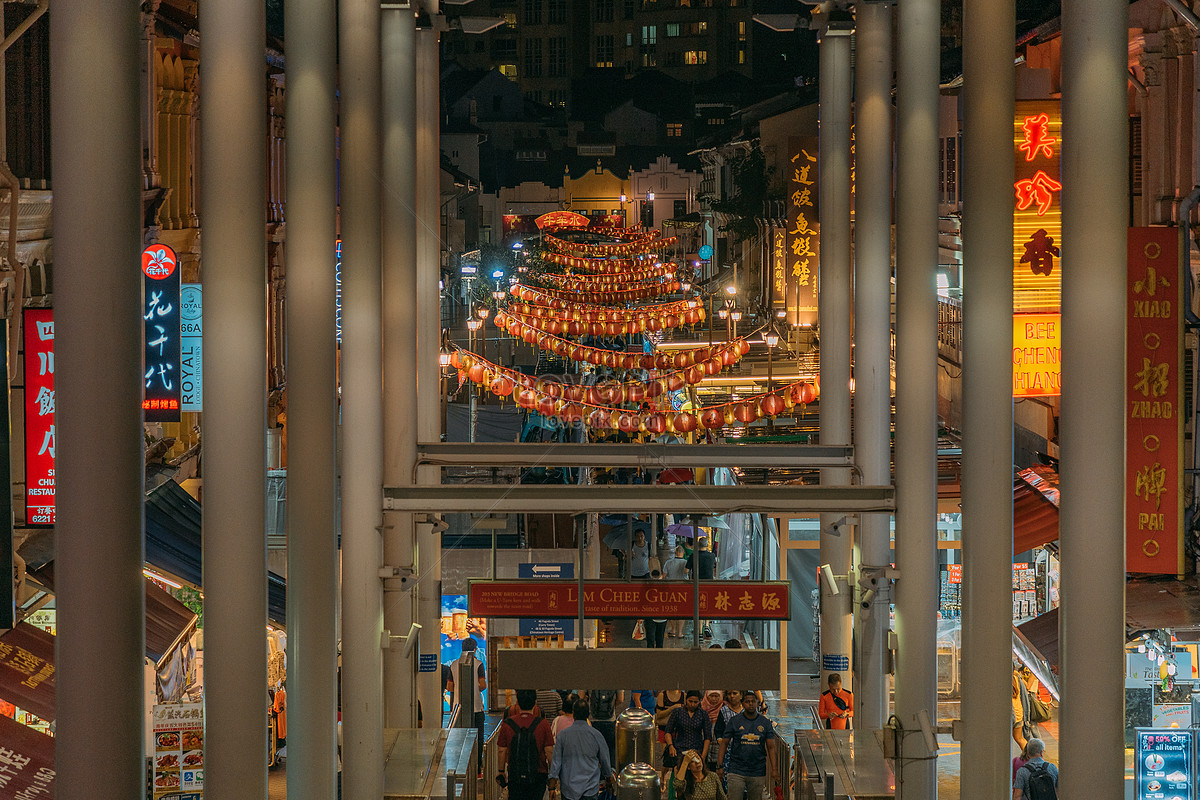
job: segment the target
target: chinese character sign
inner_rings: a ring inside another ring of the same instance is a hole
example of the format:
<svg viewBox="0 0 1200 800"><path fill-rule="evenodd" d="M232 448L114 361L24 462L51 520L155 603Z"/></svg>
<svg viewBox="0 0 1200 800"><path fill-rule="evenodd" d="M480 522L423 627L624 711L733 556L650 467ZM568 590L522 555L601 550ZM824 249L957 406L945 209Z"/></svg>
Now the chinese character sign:
<svg viewBox="0 0 1200 800"><path fill-rule="evenodd" d="M181 353L180 364L180 394L182 411L202 412L203 383L202 352L202 284L182 284L181 289L180 312Z"/></svg>
<svg viewBox="0 0 1200 800"><path fill-rule="evenodd" d="M788 141L789 160L787 166L787 223L785 247L785 265L787 319L794 325L812 325L817 321L820 235L819 226L818 139L814 137L790 137Z"/></svg>
<svg viewBox="0 0 1200 800"><path fill-rule="evenodd" d="M204 707L202 703L155 704L152 709L153 740L154 744L153 784L155 800L184 797L200 799L203 795L204 783Z"/></svg>
<svg viewBox="0 0 1200 800"><path fill-rule="evenodd" d="M1013 397L1057 396L1061 394L1061 313L1047 314L1014 314L1013 379Z"/></svg>
<svg viewBox="0 0 1200 800"><path fill-rule="evenodd" d="M147 422L176 422L180 420L180 388L181 382L180 355L180 272L175 252L165 245L155 244L144 249L142 256L142 269L144 277L143 314L145 338L145 358L143 366L144 399L143 403L144 417Z"/></svg>
<svg viewBox="0 0 1200 800"><path fill-rule="evenodd" d="M1014 122L1014 155L1015 173L1014 194L1014 311L1054 313L1060 311L1061 283L1060 257L1061 227L1061 193L1063 186L1060 180L1061 132L1062 127L1059 101L1017 101Z"/></svg>
<svg viewBox="0 0 1200 800"><path fill-rule="evenodd" d="M1130 228L1128 238L1126 393L1126 559L1128 572L1179 574L1183 572L1182 511L1181 417L1183 406L1181 371L1181 308L1182 292L1178 278L1177 230L1172 228Z"/></svg>
<svg viewBox="0 0 1200 800"><path fill-rule="evenodd" d="M53 311L47 308L30 308L24 310L24 422L26 497L26 525L53 525L55 521L55 431L54 328Z"/></svg>
<svg viewBox="0 0 1200 800"><path fill-rule="evenodd" d="M786 308L788 279L787 278L786 232L775 227L772 232L772 244L771 267L772 271L771 288L771 306L780 309Z"/></svg>

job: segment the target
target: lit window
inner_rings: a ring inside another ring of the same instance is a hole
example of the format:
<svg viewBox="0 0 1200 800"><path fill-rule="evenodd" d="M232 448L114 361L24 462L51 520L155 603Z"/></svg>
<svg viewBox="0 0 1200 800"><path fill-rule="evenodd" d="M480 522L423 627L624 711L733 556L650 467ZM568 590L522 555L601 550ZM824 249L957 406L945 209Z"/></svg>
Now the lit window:
<svg viewBox="0 0 1200 800"><path fill-rule="evenodd" d="M678 37L680 34L680 24L676 23L668 23L666 26L666 36L670 38L673 37Z"/></svg>
<svg viewBox="0 0 1200 800"><path fill-rule="evenodd" d="M684 52L683 57L684 64L691 65L703 65L707 63L707 51L703 50L689 50Z"/></svg>
<svg viewBox="0 0 1200 800"><path fill-rule="evenodd" d="M677 137L682 137L682 129L683 127L681 123L668 123L666 126L667 136L672 138Z"/></svg>
<svg viewBox="0 0 1200 800"><path fill-rule="evenodd" d="M506 77L515 79L517 76L517 68L515 64L500 64L499 69L500 73Z"/></svg>

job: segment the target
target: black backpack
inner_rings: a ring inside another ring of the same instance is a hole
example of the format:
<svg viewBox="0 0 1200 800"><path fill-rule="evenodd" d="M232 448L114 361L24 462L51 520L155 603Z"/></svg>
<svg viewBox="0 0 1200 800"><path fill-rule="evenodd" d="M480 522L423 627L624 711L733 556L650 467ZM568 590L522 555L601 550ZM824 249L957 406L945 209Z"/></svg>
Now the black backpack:
<svg viewBox="0 0 1200 800"><path fill-rule="evenodd" d="M589 694L590 700L590 711L592 719L598 721L611 721L614 717L616 690L594 690Z"/></svg>
<svg viewBox="0 0 1200 800"><path fill-rule="evenodd" d="M544 720L536 719L527 727L523 727L517 724L513 718L509 717L503 721L512 729L513 737L509 745L508 774L510 780L525 781L531 781L538 775L540 762L535 731L536 727Z"/></svg>
<svg viewBox="0 0 1200 800"><path fill-rule="evenodd" d="M1029 800L1057 800L1057 793L1054 778L1048 771L1048 763L1044 761L1036 767L1028 763L1025 767L1029 772L1030 776L1027 782L1027 790L1026 794Z"/></svg>

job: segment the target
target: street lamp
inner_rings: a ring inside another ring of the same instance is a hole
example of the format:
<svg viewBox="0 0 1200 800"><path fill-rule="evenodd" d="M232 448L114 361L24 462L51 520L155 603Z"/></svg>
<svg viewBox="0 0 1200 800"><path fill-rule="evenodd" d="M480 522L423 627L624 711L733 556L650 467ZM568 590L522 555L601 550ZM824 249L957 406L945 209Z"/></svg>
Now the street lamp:
<svg viewBox="0 0 1200 800"><path fill-rule="evenodd" d="M730 318L733 324L732 329L732 334L731 338L736 338L737 332L737 323L742 317L742 312L736 308L730 311Z"/></svg>

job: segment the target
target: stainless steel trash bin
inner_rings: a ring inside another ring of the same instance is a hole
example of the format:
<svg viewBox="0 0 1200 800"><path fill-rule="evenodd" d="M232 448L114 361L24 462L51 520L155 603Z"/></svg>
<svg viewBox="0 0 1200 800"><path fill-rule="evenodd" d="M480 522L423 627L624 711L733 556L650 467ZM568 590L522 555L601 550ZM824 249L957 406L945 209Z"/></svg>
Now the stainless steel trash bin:
<svg viewBox="0 0 1200 800"><path fill-rule="evenodd" d="M657 771L649 763L633 763L626 766L620 771L617 781L617 800L661 800Z"/></svg>
<svg viewBox="0 0 1200 800"><path fill-rule="evenodd" d="M628 764L639 763L652 764L656 737L656 728L653 715L641 708L626 708L619 716L616 722L616 769L620 770Z"/></svg>

